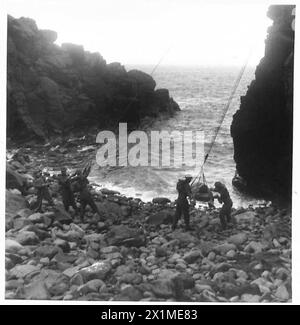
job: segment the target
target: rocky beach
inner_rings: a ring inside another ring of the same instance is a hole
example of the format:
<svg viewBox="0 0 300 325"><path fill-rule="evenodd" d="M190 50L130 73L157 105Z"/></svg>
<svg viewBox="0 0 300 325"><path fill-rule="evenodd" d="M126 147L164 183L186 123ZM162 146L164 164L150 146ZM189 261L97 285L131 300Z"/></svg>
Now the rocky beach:
<svg viewBox="0 0 300 325"><path fill-rule="evenodd" d="M228 230L221 232L218 209L190 208L191 224L195 229L186 233L181 225L175 232L171 230L172 218L175 212L175 203L163 198L155 198L151 204L135 198L130 198L95 184L91 184L92 194L102 215L93 214L89 209L83 221L64 211L56 180L52 177L67 154L71 163L67 166L70 170L82 166L83 152L88 156L89 140L79 137L65 145L54 144L28 144L17 156L15 150L9 150L7 176L9 187L6 191L6 234L5 245L6 299L70 300L127 301L255 302L291 302L291 214L290 209L268 204L255 207L233 209L234 225ZM21 194L20 180L31 179L33 170L46 161L50 184L50 190L55 203L53 207L44 202L44 213L36 213L31 209L36 199L33 188L29 188L25 196ZM72 148L80 154L72 154Z"/></svg>
<svg viewBox="0 0 300 325"><path fill-rule="evenodd" d="M275 195L279 199L245 207L232 206L233 221L228 229L222 231L219 216L220 209L197 204L189 207L192 230L185 231L182 218L176 231L171 228L177 202L158 196L148 203L136 197L130 197L94 182L88 186L100 213L95 215L88 206L82 221L72 208L70 212L65 211L57 178L62 166L72 173L95 161L97 146L95 139L100 130L115 130L120 122L128 123L128 129L139 128L144 120L152 121L175 116L181 109L166 88L157 89L153 76L135 69L127 71L124 66L116 62L108 64L100 54L85 51L83 46L67 43L56 45L57 34L53 31L39 29L33 19L23 17L18 19L8 16L7 59L7 129L6 162L5 261L5 299L24 300L179 302L240 302L263 303L292 302L291 270L292 266L291 221L293 108L293 59L294 31L291 27L293 6L270 6L268 15L273 21L266 40L265 56L257 66L255 76L230 125L237 171L250 193L259 193L266 200ZM43 212L35 212L37 197L36 189L33 185L34 173L40 169L46 174L53 205L43 201ZM226 90L220 99L208 95L205 115L217 116L215 103L223 107ZM187 115L188 127L197 122L195 115ZM226 168L225 163L213 176L220 179ZM222 145L215 154L214 159L224 155ZM110 178L109 170L120 167L110 166L104 170ZM78 193L74 195L79 208ZM213 120L203 120L208 126Z"/></svg>

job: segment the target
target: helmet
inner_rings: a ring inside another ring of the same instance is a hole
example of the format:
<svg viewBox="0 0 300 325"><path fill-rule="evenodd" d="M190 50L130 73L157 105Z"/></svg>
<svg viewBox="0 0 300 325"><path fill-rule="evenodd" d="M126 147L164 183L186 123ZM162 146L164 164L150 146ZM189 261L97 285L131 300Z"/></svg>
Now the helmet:
<svg viewBox="0 0 300 325"><path fill-rule="evenodd" d="M186 175L185 176L185 180L189 183L193 178L193 176L189 174L188 174Z"/></svg>
<svg viewBox="0 0 300 325"><path fill-rule="evenodd" d="M224 186L223 185L222 183L218 181L217 183L216 181L214 185L216 189L218 189Z"/></svg>

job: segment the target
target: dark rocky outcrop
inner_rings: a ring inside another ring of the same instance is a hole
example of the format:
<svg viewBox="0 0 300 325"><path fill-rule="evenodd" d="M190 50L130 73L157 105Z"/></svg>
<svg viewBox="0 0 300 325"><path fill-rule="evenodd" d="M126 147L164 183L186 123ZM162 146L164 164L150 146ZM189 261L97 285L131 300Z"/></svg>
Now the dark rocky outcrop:
<svg viewBox="0 0 300 325"><path fill-rule="evenodd" d="M234 115L231 127L231 133L234 144L234 157L239 175L245 179L248 185L248 189L264 195L276 194L287 198L291 197L292 175L292 154L293 132L293 91L294 31L292 27L294 5L274 5L269 8L267 15L273 20L273 24L268 30L268 34L265 44L265 54L256 69L255 80L251 83L245 96L241 97L240 109Z"/></svg>
<svg viewBox="0 0 300 325"><path fill-rule="evenodd" d="M163 112L170 114L180 109L169 95L168 90L164 89L155 90L156 84L151 76L137 70L128 71L119 63L107 64L100 54L87 52L82 46L66 43L60 47L53 43L57 37L56 32L48 30L39 30L35 22L31 19L23 17L17 20L8 15L7 64L7 128L8 136L21 138L34 135L42 138L46 138L56 133L67 133L69 129L83 126L113 127L122 121L136 125L145 116L155 116Z"/></svg>

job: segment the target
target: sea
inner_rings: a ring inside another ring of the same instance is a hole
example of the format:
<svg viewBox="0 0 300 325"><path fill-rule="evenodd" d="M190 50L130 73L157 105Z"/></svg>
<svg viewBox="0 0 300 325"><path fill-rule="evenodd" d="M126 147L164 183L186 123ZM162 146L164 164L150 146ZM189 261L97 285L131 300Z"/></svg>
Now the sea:
<svg viewBox="0 0 300 325"><path fill-rule="evenodd" d="M172 117L163 117L153 120L145 119L140 128L148 134L152 131L203 131L204 137L204 153L208 151L217 129L220 124L224 110L233 89L235 81L241 71L241 67L234 67L223 66L213 67L191 66L170 66L160 65L153 73L153 66L147 65L131 65L126 67L127 71L133 69L138 69L152 75L156 83L156 89L167 88L171 96L179 105L181 110ZM165 167L161 166L155 167L150 166L100 167L95 164L90 175L91 180L105 187L116 190L123 194L139 198L146 202L150 201L155 197L166 197L173 200L177 197L176 184L178 180L186 174L198 175L200 171L199 165L190 166L186 165ZM246 68L217 136L209 156L204 166L204 173L208 186L212 187L217 180L224 183L229 190L235 207L246 207L250 205L256 206L264 202L240 192L231 185L236 169L233 157L234 153L233 144L230 132L230 127L234 113L240 108L240 97L246 94L247 88L255 77L255 67L246 67Z"/></svg>

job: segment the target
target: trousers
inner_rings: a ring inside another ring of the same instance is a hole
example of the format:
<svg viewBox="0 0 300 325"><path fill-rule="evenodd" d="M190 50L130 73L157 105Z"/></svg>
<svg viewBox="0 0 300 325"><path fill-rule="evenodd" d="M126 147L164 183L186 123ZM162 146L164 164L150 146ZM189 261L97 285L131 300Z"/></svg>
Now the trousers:
<svg viewBox="0 0 300 325"><path fill-rule="evenodd" d="M178 199L175 213L173 221L173 229L175 229L179 220L183 214L186 226L189 226L190 217L189 216L189 204L186 198L181 200Z"/></svg>

